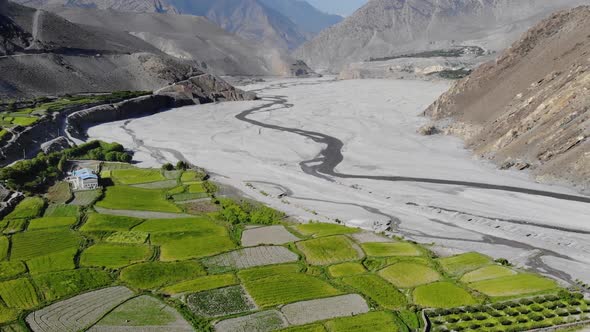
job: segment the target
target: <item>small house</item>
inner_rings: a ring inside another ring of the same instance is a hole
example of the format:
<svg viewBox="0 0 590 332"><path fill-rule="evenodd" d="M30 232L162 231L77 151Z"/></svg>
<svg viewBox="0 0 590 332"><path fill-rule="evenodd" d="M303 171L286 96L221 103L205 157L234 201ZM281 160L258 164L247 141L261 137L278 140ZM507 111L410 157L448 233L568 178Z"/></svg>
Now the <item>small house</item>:
<svg viewBox="0 0 590 332"><path fill-rule="evenodd" d="M87 168L76 170L70 173L70 175L67 179L68 182L72 184L74 190L93 190L99 187L98 179L99 180L98 176L91 170Z"/></svg>

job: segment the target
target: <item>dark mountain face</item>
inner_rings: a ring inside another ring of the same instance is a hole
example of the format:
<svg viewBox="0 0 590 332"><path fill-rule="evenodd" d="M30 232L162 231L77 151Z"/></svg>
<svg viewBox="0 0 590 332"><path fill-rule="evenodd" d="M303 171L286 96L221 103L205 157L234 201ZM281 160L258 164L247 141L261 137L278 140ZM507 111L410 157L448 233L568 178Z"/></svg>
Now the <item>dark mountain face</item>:
<svg viewBox="0 0 590 332"><path fill-rule="evenodd" d="M264 5L277 11L286 16L297 25L302 30L308 33L316 34L325 29L342 21L343 17L322 12L311 5L307 1L295 0L260 0Z"/></svg>

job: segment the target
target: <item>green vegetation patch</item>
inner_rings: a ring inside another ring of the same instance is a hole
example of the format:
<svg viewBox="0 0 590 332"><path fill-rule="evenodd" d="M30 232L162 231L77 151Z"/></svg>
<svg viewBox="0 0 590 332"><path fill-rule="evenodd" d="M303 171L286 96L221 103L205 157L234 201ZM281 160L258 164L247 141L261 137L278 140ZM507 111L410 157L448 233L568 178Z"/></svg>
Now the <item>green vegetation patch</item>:
<svg viewBox="0 0 590 332"><path fill-rule="evenodd" d="M133 228L133 231L138 231L152 233L174 233L189 232L195 235L217 235L222 236L227 234L227 230L223 225L218 224L208 217L192 217L188 218L168 219L149 219L140 225Z"/></svg>
<svg viewBox="0 0 590 332"><path fill-rule="evenodd" d="M4 218L7 219L28 219L35 218L41 216L45 203L43 199L35 197L27 197L17 205L13 211Z"/></svg>
<svg viewBox="0 0 590 332"><path fill-rule="evenodd" d="M48 201L53 204L64 204L68 202L72 198L72 194L70 188L70 184L64 181L60 181L48 189L47 194L45 195Z"/></svg>
<svg viewBox="0 0 590 332"><path fill-rule="evenodd" d="M0 305L0 324L3 324L15 321L17 320L19 316L21 311L19 309L9 308L1 304ZM9 326L4 326L0 327L0 331L5 332L10 332L12 331L8 328L12 328L13 324ZM17 331L22 331L20 330L14 330ZM19 325L14 325L17 326L21 326Z"/></svg>
<svg viewBox="0 0 590 332"><path fill-rule="evenodd" d="M413 298L415 303L424 307L441 308L449 308L476 304L477 302L471 295L471 294L462 288L450 282L438 282L417 287L413 292Z"/></svg>
<svg viewBox="0 0 590 332"><path fill-rule="evenodd" d="M486 280L515 275L516 273L515 271L509 268L503 266L495 265L484 267L468 273L464 275L461 279L462 282L468 283Z"/></svg>
<svg viewBox="0 0 590 332"><path fill-rule="evenodd" d="M51 229L47 230L30 231L13 235L12 240L11 260L28 260L37 257L45 256L54 253L61 252L65 250L79 247L82 239L78 234L68 229Z"/></svg>
<svg viewBox="0 0 590 332"><path fill-rule="evenodd" d="M357 260L362 258L358 248L350 239L344 236L331 236L329 237L317 238L296 243L298 249L302 251L310 264L317 265L326 265L343 262Z"/></svg>
<svg viewBox="0 0 590 332"><path fill-rule="evenodd" d="M408 262L402 262L390 266L380 271L379 270L379 275L397 287L402 288L412 288L416 286L425 284L440 280L441 276L437 271L425 265Z"/></svg>
<svg viewBox="0 0 590 332"><path fill-rule="evenodd" d="M87 191L78 191L74 193L74 198L69 204L73 206L88 206L92 204L102 195L102 191L100 190L89 190Z"/></svg>
<svg viewBox="0 0 590 332"><path fill-rule="evenodd" d="M384 312L372 312L363 314L352 317L345 317L332 320L325 323L327 330L331 332L358 332L362 331L373 332L394 332L399 331L399 329L392 313Z"/></svg>
<svg viewBox="0 0 590 332"><path fill-rule="evenodd" d="M361 230L354 228L352 228L336 224L318 223L311 223L307 224L300 224L293 227L300 233L307 236L311 236L320 237L334 235L350 234L359 232Z"/></svg>
<svg viewBox="0 0 590 332"><path fill-rule="evenodd" d="M397 309L407 305L407 300L404 294L403 294L389 283L378 276L370 274L365 274L343 278L343 282L371 299L377 303L382 307L386 309Z"/></svg>
<svg viewBox="0 0 590 332"><path fill-rule="evenodd" d="M23 274L27 272L26 266L22 262L18 261L11 261L9 262L0 262L0 279L3 279L12 278L19 275Z"/></svg>
<svg viewBox="0 0 590 332"><path fill-rule="evenodd" d="M22 278L3 282L0 282L0 297L9 308L22 309L32 309L40 304L39 298L32 283L26 278Z"/></svg>
<svg viewBox="0 0 590 332"><path fill-rule="evenodd" d="M207 191L203 184L204 183L193 183L188 186L188 192L192 194L199 193L206 193Z"/></svg>
<svg viewBox="0 0 590 332"><path fill-rule="evenodd" d="M558 286L555 281L532 274L521 274L517 275L481 281L470 284L469 287L474 289L489 296L496 297L500 297L522 295L554 290L556 290Z"/></svg>
<svg viewBox="0 0 590 332"><path fill-rule="evenodd" d="M101 231L127 231L138 225L143 222L143 219L121 216L107 215L95 213L90 213L87 220L80 230L84 232Z"/></svg>
<svg viewBox="0 0 590 332"><path fill-rule="evenodd" d="M32 277L33 281L46 301L53 301L78 294L82 292L103 287L111 284L113 280L108 272L102 270L92 269L77 269L79 270L66 271L37 275Z"/></svg>
<svg viewBox="0 0 590 332"><path fill-rule="evenodd" d="M54 204L50 204L45 211L44 217L78 217L79 213L79 207L74 205Z"/></svg>
<svg viewBox="0 0 590 332"><path fill-rule="evenodd" d="M147 260L152 254L152 249L146 245L131 245L106 243L104 244L97 244L86 249L82 254L80 260L80 264L83 266L89 266L113 268L120 268L135 263Z"/></svg>
<svg viewBox="0 0 590 332"><path fill-rule="evenodd" d="M0 260L2 260L6 259L8 254L8 250L10 245L9 239L7 237L3 236L0 235Z"/></svg>
<svg viewBox="0 0 590 332"><path fill-rule="evenodd" d="M420 250L416 245L406 242L396 242L394 243L364 243L361 245L367 256L379 257L394 256L419 256L422 254Z"/></svg>
<svg viewBox="0 0 590 332"><path fill-rule="evenodd" d="M36 117L15 117L12 122L15 125L26 127L30 126L36 123L39 119Z"/></svg>
<svg viewBox="0 0 590 332"><path fill-rule="evenodd" d="M328 267L328 271L331 276L335 278L354 275L361 274L366 272L366 270L362 264L353 262L349 262L345 263L334 265Z"/></svg>
<svg viewBox="0 0 590 332"><path fill-rule="evenodd" d="M112 243L135 244L145 244L149 236L149 233L133 231L128 231L126 232L117 232L109 236L104 240L107 242Z"/></svg>
<svg viewBox="0 0 590 332"><path fill-rule="evenodd" d="M126 185L142 184L147 183L157 182L166 180L166 178L162 175L160 170L150 169L128 168L130 169L119 169L111 171L111 177L115 179L116 182Z"/></svg>
<svg viewBox="0 0 590 332"><path fill-rule="evenodd" d="M53 228L68 228L72 226L77 223L77 217L44 217L42 218L34 219L30 221L28 228L29 231L34 230Z"/></svg>
<svg viewBox="0 0 590 332"><path fill-rule="evenodd" d="M2 233L8 235L16 233L21 232L25 229L27 223L27 219L16 219L12 220L9 220Z"/></svg>
<svg viewBox="0 0 590 332"><path fill-rule="evenodd" d="M256 307L251 301L241 286L231 286L224 288L211 290L188 295L186 299L186 302L191 311L199 315L209 317L217 317L230 315L247 312L255 309Z"/></svg>
<svg viewBox="0 0 590 332"><path fill-rule="evenodd" d="M154 327L163 327L159 329L157 328L147 330L156 330L165 331L165 325L173 325L180 316L174 310L154 297L144 295L129 300L118 307L101 319L96 326L101 327L99 330L109 330L108 326L114 326L113 330L125 330L125 327L139 327L143 326ZM174 327L171 326L169 330L174 331Z"/></svg>
<svg viewBox="0 0 590 332"><path fill-rule="evenodd" d="M182 173L180 180L184 183L189 182L194 182L201 181L205 178L205 174L200 172L190 170Z"/></svg>
<svg viewBox="0 0 590 332"><path fill-rule="evenodd" d="M26 261L26 264L30 273L35 274L59 271L75 269L75 265L74 260L76 255L78 251L78 248L72 248L59 252L57 252L47 255L36 257Z"/></svg>
<svg viewBox="0 0 590 332"><path fill-rule="evenodd" d="M238 275L248 292L259 306L266 307L282 304L286 304L294 302L332 296L341 294L342 293L324 281L315 277L299 272L300 268L298 265L289 265L272 266L239 271Z"/></svg>
<svg viewBox="0 0 590 332"><path fill-rule="evenodd" d="M205 275L206 273L201 265L195 262L173 262L169 263L157 262L150 262L146 263L138 264L126 268L121 271L120 278L122 281L135 288L144 289L154 289L158 288L185 280Z"/></svg>
<svg viewBox="0 0 590 332"><path fill-rule="evenodd" d="M464 254L438 259L438 261L444 270L449 274L458 276L470 271L474 270L493 263L489 257L478 253L472 252Z"/></svg>
<svg viewBox="0 0 590 332"><path fill-rule="evenodd" d="M183 212L180 208L165 199L164 191L124 186L114 186L107 188L104 199L97 203L97 206L108 209L123 210L132 210L149 211L177 213Z"/></svg>
<svg viewBox="0 0 590 332"><path fill-rule="evenodd" d="M310 324L312 325L295 326L284 329L278 330L278 332L326 332L326 330L323 325L319 324Z"/></svg>
<svg viewBox="0 0 590 332"><path fill-rule="evenodd" d="M193 293L235 285L239 284L239 280L237 278L234 274L223 274L221 275L217 275L205 276L186 281L165 288L161 291L166 294L172 295L191 292Z"/></svg>
<svg viewBox="0 0 590 332"><path fill-rule="evenodd" d="M185 233L160 233L151 235L151 243L160 246L160 260L167 261L184 260L211 256L231 250L236 247L235 243L230 239L228 235L223 236L217 235L209 235L205 236L197 234Z"/></svg>

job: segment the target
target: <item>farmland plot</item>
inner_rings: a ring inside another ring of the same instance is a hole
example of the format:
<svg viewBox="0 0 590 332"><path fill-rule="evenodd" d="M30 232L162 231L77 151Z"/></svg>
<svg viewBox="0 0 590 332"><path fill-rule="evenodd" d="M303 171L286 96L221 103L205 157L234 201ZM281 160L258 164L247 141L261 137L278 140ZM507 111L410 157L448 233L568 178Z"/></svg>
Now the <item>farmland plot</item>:
<svg viewBox="0 0 590 332"><path fill-rule="evenodd" d="M312 324L308 325L300 326L295 326L284 329L278 330L278 332L326 332L326 330L324 326L320 324Z"/></svg>
<svg viewBox="0 0 590 332"><path fill-rule="evenodd" d="M132 186L134 187L148 189L169 189L173 188L177 186L177 180L163 180L165 181L161 181L148 183L136 184Z"/></svg>
<svg viewBox="0 0 590 332"><path fill-rule="evenodd" d="M343 282L360 292L374 301L382 307L386 309L398 309L406 305L407 301L405 295L398 290L386 281L378 276L370 274L365 274L365 275L351 276L343 279Z"/></svg>
<svg viewBox="0 0 590 332"><path fill-rule="evenodd" d="M34 312L27 316L26 320L33 332L52 332L75 331L83 330L117 306L130 298L135 294L125 287L112 287L83 294L61 302L56 303L40 310Z"/></svg>
<svg viewBox="0 0 590 332"><path fill-rule="evenodd" d="M262 246L260 247L246 248L219 255L205 260L205 265L212 267L225 267L237 269L242 269L268 265L295 262L298 260L298 256L284 247L276 246Z"/></svg>
<svg viewBox="0 0 590 332"><path fill-rule="evenodd" d="M39 217L41 214L45 205L45 203L43 199L35 197L27 197L17 205L13 211L4 218L8 220L15 219L26 219Z"/></svg>
<svg viewBox="0 0 590 332"><path fill-rule="evenodd" d="M354 294L346 295L329 298L306 301L289 304L281 308L281 311L289 323L295 325L301 325L338 317L352 316L368 312L369 307L364 299L360 295Z"/></svg>
<svg viewBox="0 0 590 332"><path fill-rule="evenodd" d="M450 282L437 282L417 287L413 292L413 298L415 303L424 307L441 308L449 308L475 304L478 303L466 290Z"/></svg>
<svg viewBox="0 0 590 332"><path fill-rule="evenodd" d="M399 256L419 256L423 253L413 244L405 242L400 242L388 243L378 242L376 243L363 243L361 246L368 256L376 257Z"/></svg>
<svg viewBox="0 0 590 332"><path fill-rule="evenodd" d="M80 191L74 192L74 199L68 204L75 206L88 206L94 202L102 193L102 191L100 190L91 190L89 191Z"/></svg>
<svg viewBox="0 0 590 332"><path fill-rule="evenodd" d="M188 259L199 258L214 255L234 249L235 245L228 235L223 236L217 235L211 235L205 236L199 234L195 235L191 233L159 233L151 235L151 243L160 246L160 260L165 261L187 260Z"/></svg>
<svg viewBox="0 0 590 332"><path fill-rule="evenodd" d="M81 292L103 287L112 283L112 278L107 271L91 269L77 269L79 270L57 272L37 275L32 276L33 281L39 291L47 301L52 301L77 294Z"/></svg>
<svg viewBox="0 0 590 332"><path fill-rule="evenodd" d="M29 222L28 230L30 231L33 230L55 228L68 228L74 225L77 221L77 217L44 217L42 218L34 219Z"/></svg>
<svg viewBox="0 0 590 332"><path fill-rule="evenodd" d="M319 238L298 242L297 245L298 249L302 251L310 264L317 265L327 265L331 264L357 260L363 257L364 255L361 249L347 237L343 236L332 236L328 237Z"/></svg>
<svg viewBox="0 0 590 332"><path fill-rule="evenodd" d="M9 308L20 309L30 309L36 307L40 302L34 287L27 278L23 278L2 282L0 282L0 297Z"/></svg>
<svg viewBox="0 0 590 332"><path fill-rule="evenodd" d="M325 327L326 325L328 331L333 332L358 332L362 331L379 332L397 332L399 329L395 321L392 313L384 312L371 312L365 314L352 317L345 317L336 319L326 322Z"/></svg>
<svg viewBox="0 0 590 332"><path fill-rule="evenodd" d="M218 317L231 315L245 312L255 310L256 306L252 301L242 286L231 286L224 288L211 290L189 295L186 298L186 302L189 308L196 314L208 317Z"/></svg>
<svg viewBox="0 0 590 332"><path fill-rule="evenodd" d="M83 252L80 259L80 264L83 266L89 266L113 268L120 268L135 263L147 260L152 253L152 249L146 245L129 245L105 243L103 244L97 244L90 247Z"/></svg>
<svg viewBox="0 0 590 332"><path fill-rule="evenodd" d="M75 269L74 258L78 251L78 248L71 248L63 251L54 253L47 255L33 258L26 261L27 266L30 274L36 274L49 272L66 270Z"/></svg>
<svg viewBox="0 0 590 332"><path fill-rule="evenodd" d="M133 265L122 270L119 277L122 281L135 288L146 289L155 289L166 285L201 276L206 274L201 265L195 262L174 262L170 263L156 262L150 262Z"/></svg>
<svg viewBox="0 0 590 332"><path fill-rule="evenodd" d="M269 310L241 317L224 320L214 325L214 327L216 332L270 332L287 326L287 322L280 312L273 310Z"/></svg>
<svg viewBox="0 0 590 332"><path fill-rule="evenodd" d="M79 247L82 239L78 234L68 229L51 229L47 230L30 231L16 234L12 237L12 243L11 260L26 260L37 257L44 256L53 253L61 252L65 250Z"/></svg>
<svg viewBox="0 0 590 332"><path fill-rule="evenodd" d="M59 204L50 204L46 210L45 209L44 217L77 217L79 213L79 207L71 205Z"/></svg>
<svg viewBox="0 0 590 332"><path fill-rule="evenodd" d="M439 273L430 267L420 264L405 262L401 262L388 267L380 271L379 275L397 287L402 288L412 288L416 286L433 282L439 280L441 277Z"/></svg>
<svg viewBox="0 0 590 332"><path fill-rule="evenodd" d="M24 230L26 225L27 221L26 219L15 219L13 220L9 220L7 225L4 229L3 234L8 235L20 232Z"/></svg>
<svg viewBox="0 0 590 332"><path fill-rule="evenodd" d="M166 180L166 178L162 175L160 170L151 169L130 168L126 169L119 169L111 171L111 177L115 179L116 182L126 185L131 185L157 182Z"/></svg>
<svg viewBox="0 0 590 332"><path fill-rule="evenodd" d="M241 241L243 246L248 247L255 246L263 244L270 245L280 245L285 244L290 242L294 242L300 240L296 236L291 233L283 226L279 225L263 227L252 229L248 229L243 232Z"/></svg>
<svg viewBox="0 0 590 332"><path fill-rule="evenodd" d="M328 266L328 271L331 276L335 278L365 273L367 271L362 264L352 262L344 263Z"/></svg>
<svg viewBox="0 0 590 332"><path fill-rule="evenodd" d="M529 274L521 274L519 275L509 276L495 279L476 282L469 285L469 287L474 289L489 296L496 297L500 297L520 295L529 294L557 289L557 284L552 280L535 275Z"/></svg>
<svg viewBox="0 0 590 332"><path fill-rule="evenodd" d="M193 293L235 285L239 284L239 280L237 278L234 274L225 274L221 275L217 275L205 276L186 281L165 288L161 291L165 294L172 295L191 292Z"/></svg>
<svg viewBox="0 0 590 332"><path fill-rule="evenodd" d="M466 274L461 278L461 281L468 283L486 280L509 276L517 274L514 270L501 266L495 265L484 267Z"/></svg>
<svg viewBox="0 0 590 332"><path fill-rule="evenodd" d="M96 213L90 213L87 220L80 230L84 232L99 231L127 231L136 226L142 223L144 220L142 219L130 217L100 214Z"/></svg>
<svg viewBox="0 0 590 332"><path fill-rule="evenodd" d="M373 232L372 232L365 231L357 233L351 234L352 238L357 242L362 244L363 243L373 242L374 243L383 243L392 242L393 240L383 235L380 235Z"/></svg>
<svg viewBox="0 0 590 332"><path fill-rule="evenodd" d="M128 210L151 211L159 212L178 213L182 212L177 206L165 199L163 191L157 190L137 188L125 186L116 186L112 187L108 187L106 191L105 198L96 204L99 207L114 210Z"/></svg>
<svg viewBox="0 0 590 332"><path fill-rule="evenodd" d="M9 245L10 245L9 240L7 237L3 236L0 235L0 260L2 260L6 258L8 253Z"/></svg>
<svg viewBox="0 0 590 332"><path fill-rule="evenodd" d="M128 244L144 244L147 240L149 236L149 233L133 231L126 232L117 232L109 236L105 240L105 242L115 243Z"/></svg>
<svg viewBox="0 0 590 332"><path fill-rule="evenodd" d="M8 308L0 303L0 324L4 324L5 323L14 321L18 319L20 313L19 309ZM0 327L0 331L5 332L4 327Z"/></svg>
<svg viewBox="0 0 590 332"><path fill-rule="evenodd" d="M311 223L307 224L302 224L294 226L295 230L304 235L309 236L319 237L335 235L347 234L351 234L360 232L360 229L351 228L344 226L336 224L318 223Z"/></svg>
<svg viewBox="0 0 590 332"><path fill-rule="evenodd" d="M445 271L449 274L459 276L467 272L472 271L487 265L492 264L492 260L488 257L484 255L478 253L472 252L473 253L468 253L439 259L438 261Z"/></svg>
<svg viewBox="0 0 590 332"><path fill-rule="evenodd" d="M0 262L0 278L3 279L11 278L27 272L26 266L21 262L19 261L11 261L9 262Z"/></svg>
<svg viewBox="0 0 590 332"><path fill-rule="evenodd" d="M193 331L192 327L177 311L153 297L144 295L127 301L109 313L96 324L87 331L92 332L115 332L138 331L163 332L188 332Z"/></svg>
<svg viewBox="0 0 590 332"><path fill-rule="evenodd" d="M196 235L217 235L222 236L227 234L226 228L216 223L208 217L188 217L190 218L166 219L149 219L140 225L133 228L133 231L139 231L151 233L175 233L190 232Z"/></svg>

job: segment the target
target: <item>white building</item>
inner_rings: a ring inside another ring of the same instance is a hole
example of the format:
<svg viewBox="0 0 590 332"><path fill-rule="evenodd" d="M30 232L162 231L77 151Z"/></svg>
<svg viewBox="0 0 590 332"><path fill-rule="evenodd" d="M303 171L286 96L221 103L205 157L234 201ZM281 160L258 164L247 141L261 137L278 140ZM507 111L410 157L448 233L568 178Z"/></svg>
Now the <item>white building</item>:
<svg viewBox="0 0 590 332"><path fill-rule="evenodd" d="M98 176L91 170L87 168L77 170L70 173L70 176L66 180L72 184L74 190L93 190L99 188L98 180Z"/></svg>

